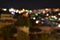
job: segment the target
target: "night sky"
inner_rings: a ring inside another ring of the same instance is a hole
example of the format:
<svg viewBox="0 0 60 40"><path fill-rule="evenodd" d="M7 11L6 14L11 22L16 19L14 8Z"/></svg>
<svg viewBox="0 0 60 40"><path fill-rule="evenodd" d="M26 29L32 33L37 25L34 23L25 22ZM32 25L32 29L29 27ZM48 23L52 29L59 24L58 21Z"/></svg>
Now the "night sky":
<svg viewBox="0 0 60 40"><path fill-rule="evenodd" d="M51 7L51 8L55 7L53 8L58 7L60 8L60 1L58 0L0 0L0 7L3 8L1 7L8 8L12 8L10 7L15 8L20 8L18 9L22 8L29 9L35 9L42 8Z"/></svg>

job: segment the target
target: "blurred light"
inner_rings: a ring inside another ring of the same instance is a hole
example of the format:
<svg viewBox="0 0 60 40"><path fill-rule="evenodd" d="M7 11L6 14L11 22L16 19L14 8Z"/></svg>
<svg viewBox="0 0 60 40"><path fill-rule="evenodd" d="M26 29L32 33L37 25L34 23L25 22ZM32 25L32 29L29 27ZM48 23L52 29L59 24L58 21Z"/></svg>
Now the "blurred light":
<svg viewBox="0 0 60 40"><path fill-rule="evenodd" d="M55 16L51 16L51 18L57 19L57 17Z"/></svg>
<svg viewBox="0 0 60 40"><path fill-rule="evenodd" d="M40 22L43 24L44 24L44 22Z"/></svg>
<svg viewBox="0 0 60 40"><path fill-rule="evenodd" d="M44 20L44 18L41 18L41 20Z"/></svg>
<svg viewBox="0 0 60 40"><path fill-rule="evenodd" d="M38 13L36 13L35 16L38 16Z"/></svg>
<svg viewBox="0 0 60 40"><path fill-rule="evenodd" d="M60 13L57 14L60 15Z"/></svg>
<svg viewBox="0 0 60 40"><path fill-rule="evenodd" d="M60 21L60 18L57 19Z"/></svg>
<svg viewBox="0 0 60 40"><path fill-rule="evenodd" d="M48 11L50 9L47 8L44 10Z"/></svg>
<svg viewBox="0 0 60 40"><path fill-rule="evenodd" d="M38 20L37 19L35 23L37 24L41 21Z"/></svg>
<svg viewBox="0 0 60 40"><path fill-rule="evenodd" d="M11 14L15 15L15 12L11 12Z"/></svg>
<svg viewBox="0 0 60 40"><path fill-rule="evenodd" d="M32 13L32 10L30 10L30 13Z"/></svg>
<svg viewBox="0 0 60 40"><path fill-rule="evenodd" d="M43 9L42 13L45 14L46 13Z"/></svg>
<svg viewBox="0 0 60 40"><path fill-rule="evenodd" d="M24 17L28 17L30 15L27 14L23 14Z"/></svg>
<svg viewBox="0 0 60 40"><path fill-rule="evenodd" d="M38 10L33 10L33 13L36 13L37 11Z"/></svg>
<svg viewBox="0 0 60 40"><path fill-rule="evenodd" d="M21 10L24 12L25 12L25 9Z"/></svg>
<svg viewBox="0 0 60 40"><path fill-rule="evenodd" d="M60 10L58 7L57 9L53 9L54 12L56 12Z"/></svg>
<svg viewBox="0 0 60 40"><path fill-rule="evenodd" d="M34 20L37 18L33 17L33 21Z"/></svg>
<svg viewBox="0 0 60 40"><path fill-rule="evenodd" d="M20 10L16 10L16 13L20 12L18 11Z"/></svg>
<svg viewBox="0 0 60 40"><path fill-rule="evenodd" d="M55 19L53 18L49 18L50 21L55 21Z"/></svg>
<svg viewBox="0 0 60 40"><path fill-rule="evenodd" d="M7 9L5 8L1 9L4 11L7 11Z"/></svg>
<svg viewBox="0 0 60 40"><path fill-rule="evenodd" d="M48 17L45 17L46 20L48 20Z"/></svg>
<svg viewBox="0 0 60 40"><path fill-rule="evenodd" d="M29 12L29 10L24 10L27 12Z"/></svg>
<svg viewBox="0 0 60 40"><path fill-rule="evenodd" d="M53 18L54 18L54 16L50 16Z"/></svg>
<svg viewBox="0 0 60 40"><path fill-rule="evenodd" d="M46 16L49 16L49 14L46 14Z"/></svg>
<svg viewBox="0 0 60 40"><path fill-rule="evenodd" d="M20 10L19 13L20 14L21 14Z"/></svg>
<svg viewBox="0 0 60 40"><path fill-rule="evenodd" d="M25 11L25 9L22 10Z"/></svg>
<svg viewBox="0 0 60 40"><path fill-rule="evenodd" d="M10 7L9 12L15 12L15 9L11 8Z"/></svg>
<svg viewBox="0 0 60 40"><path fill-rule="evenodd" d="M60 27L60 24L58 24L58 27Z"/></svg>

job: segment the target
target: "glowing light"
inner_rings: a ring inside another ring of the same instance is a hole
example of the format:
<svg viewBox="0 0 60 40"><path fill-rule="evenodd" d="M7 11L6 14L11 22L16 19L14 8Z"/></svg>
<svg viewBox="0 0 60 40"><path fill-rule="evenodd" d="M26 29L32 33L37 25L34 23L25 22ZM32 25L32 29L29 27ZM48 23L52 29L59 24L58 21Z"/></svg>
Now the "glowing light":
<svg viewBox="0 0 60 40"><path fill-rule="evenodd" d="M26 14L23 14L23 16L28 17L30 15Z"/></svg>
<svg viewBox="0 0 60 40"><path fill-rule="evenodd" d="M49 16L49 14L46 14L46 16Z"/></svg>
<svg viewBox="0 0 60 40"><path fill-rule="evenodd" d="M20 10L19 13L20 14L21 14Z"/></svg>
<svg viewBox="0 0 60 40"><path fill-rule="evenodd" d="M54 16L50 16L53 18L54 18Z"/></svg>
<svg viewBox="0 0 60 40"><path fill-rule="evenodd" d="M47 8L44 10L48 11L50 9Z"/></svg>
<svg viewBox="0 0 60 40"><path fill-rule="evenodd" d="M7 9L5 8L1 9L4 11L7 11Z"/></svg>
<svg viewBox="0 0 60 40"><path fill-rule="evenodd" d="M25 12L25 9L21 10L24 12Z"/></svg>
<svg viewBox="0 0 60 40"><path fill-rule="evenodd" d="M57 14L60 15L60 13Z"/></svg>
<svg viewBox="0 0 60 40"><path fill-rule="evenodd" d="M24 11L28 12L30 11L26 10Z"/></svg>
<svg viewBox="0 0 60 40"><path fill-rule="evenodd" d="M36 13L35 16L38 16L38 13Z"/></svg>
<svg viewBox="0 0 60 40"><path fill-rule="evenodd" d="M15 9L11 8L10 7L9 12L15 12Z"/></svg>
<svg viewBox="0 0 60 40"><path fill-rule="evenodd" d="M34 20L37 18L33 17L33 21Z"/></svg>
<svg viewBox="0 0 60 40"><path fill-rule="evenodd" d="M60 21L60 17L58 20Z"/></svg>
<svg viewBox="0 0 60 40"><path fill-rule="evenodd" d="M60 24L58 24L58 27L60 27Z"/></svg>
<svg viewBox="0 0 60 40"><path fill-rule="evenodd" d="M58 7L57 9L53 9L54 12L56 12L60 10Z"/></svg>
<svg viewBox="0 0 60 40"><path fill-rule="evenodd" d="M50 21L55 21L55 18L49 18Z"/></svg>
<svg viewBox="0 0 60 40"><path fill-rule="evenodd" d="M18 10L14 11L17 13L20 11Z"/></svg>
<svg viewBox="0 0 60 40"><path fill-rule="evenodd" d="M11 14L15 15L15 12L11 12Z"/></svg>
<svg viewBox="0 0 60 40"><path fill-rule="evenodd" d="M22 10L25 11L25 9Z"/></svg>
<svg viewBox="0 0 60 40"><path fill-rule="evenodd" d="M58 19L56 18L58 17L54 16L55 19Z"/></svg>
<svg viewBox="0 0 60 40"><path fill-rule="evenodd" d="M44 14L47 12L43 11L41 12Z"/></svg>
<svg viewBox="0 0 60 40"><path fill-rule="evenodd" d="M30 13L32 13L32 10L30 10Z"/></svg>
<svg viewBox="0 0 60 40"><path fill-rule="evenodd" d="M41 21L38 20L37 19L35 23L37 24Z"/></svg>

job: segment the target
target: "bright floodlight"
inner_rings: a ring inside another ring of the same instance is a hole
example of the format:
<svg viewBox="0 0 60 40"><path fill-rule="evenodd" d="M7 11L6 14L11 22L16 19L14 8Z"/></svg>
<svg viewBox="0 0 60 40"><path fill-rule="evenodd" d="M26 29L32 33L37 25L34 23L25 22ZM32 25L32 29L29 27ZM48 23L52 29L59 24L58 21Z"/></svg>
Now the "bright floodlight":
<svg viewBox="0 0 60 40"><path fill-rule="evenodd" d="M57 14L60 15L60 13Z"/></svg>
<svg viewBox="0 0 60 40"><path fill-rule="evenodd" d="M1 9L4 11L7 11L7 9L5 8Z"/></svg>
<svg viewBox="0 0 60 40"><path fill-rule="evenodd" d="M58 24L58 27L60 27L60 24Z"/></svg>
<svg viewBox="0 0 60 40"><path fill-rule="evenodd" d="M39 20L35 20L37 21L34 23L38 24L39 22Z"/></svg>

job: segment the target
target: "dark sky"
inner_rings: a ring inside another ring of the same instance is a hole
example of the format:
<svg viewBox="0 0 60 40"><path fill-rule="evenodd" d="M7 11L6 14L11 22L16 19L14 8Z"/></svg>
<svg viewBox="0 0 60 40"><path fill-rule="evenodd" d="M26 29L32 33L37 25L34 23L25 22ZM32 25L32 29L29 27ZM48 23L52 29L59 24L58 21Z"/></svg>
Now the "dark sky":
<svg viewBox="0 0 60 40"><path fill-rule="evenodd" d="M53 8L54 7L60 7L60 1L58 0L0 0L0 7L11 8L11 7L16 8L20 8L33 9L42 8L49 7Z"/></svg>

